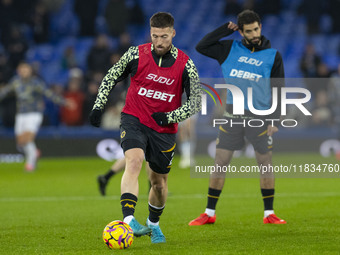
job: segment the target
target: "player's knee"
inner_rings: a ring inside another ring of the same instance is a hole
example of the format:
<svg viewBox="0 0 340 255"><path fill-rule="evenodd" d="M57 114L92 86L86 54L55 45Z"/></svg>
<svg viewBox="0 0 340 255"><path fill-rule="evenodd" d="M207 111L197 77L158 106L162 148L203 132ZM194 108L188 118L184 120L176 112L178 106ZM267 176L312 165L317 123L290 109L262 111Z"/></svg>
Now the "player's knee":
<svg viewBox="0 0 340 255"><path fill-rule="evenodd" d="M166 188L166 183L164 182L159 182L155 183L150 184L152 185L152 189L157 193L163 193Z"/></svg>
<svg viewBox="0 0 340 255"><path fill-rule="evenodd" d="M233 154L233 151L217 149L216 152L215 161L215 165L218 166L225 166L229 165L230 162Z"/></svg>
<svg viewBox="0 0 340 255"><path fill-rule="evenodd" d="M17 145L21 147L25 146L27 142L27 141L26 137L22 136L18 136L16 139Z"/></svg>
<svg viewBox="0 0 340 255"><path fill-rule="evenodd" d="M230 161L230 159L228 158L223 157L219 156L216 155L215 161L215 165L221 166L225 166L229 165Z"/></svg>
<svg viewBox="0 0 340 255"><path fill-rule="evenodd" d="M268 167L272 165L272 163L270 159L264 159L262 160L257 160L258 165L260 166L264 166Z"/></svg>
<svg viewBox="0 0 340 255"><path fill-rule="evenodd" d="M143 158L141 157L128 157L130 158L126 158L126 162L127 168L134 169L140 169L142 166L143 162Z"/></svg>
<svg viewBox="0 0 340 255"><path fill-rule="evenodd" d="M269 152L262 154L258 152L256 152L256 159L258 164L261 165L265 166L267 165L271 165L272 163L272 156L271 152Z"/></svg>
<svg viewBox="0 0 340 255"><path fill-rule="evenodd" d="M154 191L158 192L159 193L163 192L167 187L167 181L166 177L163 177L163 178L159 176L154 178L152 177L154 176L151 176L150 181L152 187Z"/></svg>

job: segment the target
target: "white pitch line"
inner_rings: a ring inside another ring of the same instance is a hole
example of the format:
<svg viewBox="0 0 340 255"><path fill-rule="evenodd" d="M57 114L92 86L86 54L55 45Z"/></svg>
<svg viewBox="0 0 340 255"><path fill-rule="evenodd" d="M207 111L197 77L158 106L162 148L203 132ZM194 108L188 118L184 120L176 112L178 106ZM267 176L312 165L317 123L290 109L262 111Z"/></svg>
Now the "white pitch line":
<svg viewBox="0 0 340 255"><path fill-rule="evenodd" d="M0 202L45 202L68 201L87 201L91 200L97 201L120 200L120 196L117 195L113 196L109 196L103 197L99 196L81 196L59 197L8 197L0 198ZM340 197L340 192L305 192L303 193L281 193L276 195L276 197L311 197L309 198L316 197ZM197 199L206 198L207 194L188 194L184 195L169 195L168 199ZM223 194L222 197L237 198L261 198L260 194ZM147 199L148 195L139 195L139 199Z"/></svg>

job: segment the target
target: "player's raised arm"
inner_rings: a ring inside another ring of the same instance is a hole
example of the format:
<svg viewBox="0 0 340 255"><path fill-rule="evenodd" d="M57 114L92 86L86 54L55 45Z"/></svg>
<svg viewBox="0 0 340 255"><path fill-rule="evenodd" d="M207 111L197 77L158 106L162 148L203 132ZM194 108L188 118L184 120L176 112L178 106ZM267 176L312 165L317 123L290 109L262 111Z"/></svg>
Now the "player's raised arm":
<svg viewBox="0 0 340 255"><path fill-rule="evenodd" d="M9 84L0 89L0 101L4 98L11 92L14 90L14 84L10 82Z"/></svg>
<svg viewBox="0 0 340 255"><path fill-rule="evenodd" d="M196 46L196 50L200 53L204 55L215 59L221 62L223 58L224 60L224 55L227 53L225 49L227 43L231 48L232 41L230 40L219 41L223 38L230 35L235 31L238 30L238 26L234 23L230 21L224 24L208 34L202 38Z"/></svg>
<svg viewBox="0 0 340 255"><path fill-rule="evenodd" d="M51 90L46 87L46 83L42 80L39 78L37 78L36 83L37 90L41 93L46 97L52 101L53 103L61 105L65 105L67 104L65 99L61 96L55 93Z"/></svg>

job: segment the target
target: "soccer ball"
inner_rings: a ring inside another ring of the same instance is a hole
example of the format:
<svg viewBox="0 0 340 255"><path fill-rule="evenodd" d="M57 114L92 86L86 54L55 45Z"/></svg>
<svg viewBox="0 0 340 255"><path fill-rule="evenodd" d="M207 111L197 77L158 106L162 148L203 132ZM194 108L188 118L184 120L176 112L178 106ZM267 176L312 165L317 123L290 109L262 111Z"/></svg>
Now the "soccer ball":
<svg viewBox="0 0 340 255"><path fill-rule="evenodd" d="M103 240L109 249L124 249L129 247L132 245L134 238L133 232L130 226L122 221L116 220L111 222L104 228L103 235Z"/></svg>

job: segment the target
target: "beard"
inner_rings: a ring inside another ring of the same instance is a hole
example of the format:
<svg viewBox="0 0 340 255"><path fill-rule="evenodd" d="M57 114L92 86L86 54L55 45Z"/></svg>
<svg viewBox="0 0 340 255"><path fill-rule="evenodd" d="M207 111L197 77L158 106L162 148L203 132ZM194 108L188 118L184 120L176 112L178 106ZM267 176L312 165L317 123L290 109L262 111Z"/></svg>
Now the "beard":
<svg viewBox="0 0 340 255"><path fill-rule="evenodd" d="M163 47L158 46L154 46L154 49L156 53L158 56L162 56L166 54L169 50L171 46L167 47L168 48L161 46Z"/></svg>
<svg viewBox="0 0 340 255"><path fill-rule="evenodd" d="M255 37L251 39L249 39L245 37L244 38L247 42L249 44L253 46L260 45L261 39L261 37Z"/></svg>

